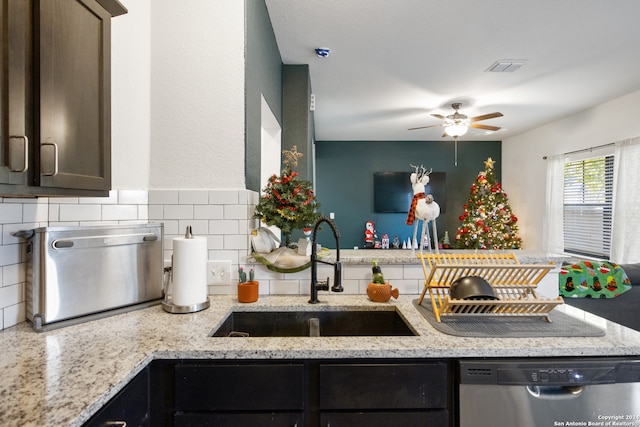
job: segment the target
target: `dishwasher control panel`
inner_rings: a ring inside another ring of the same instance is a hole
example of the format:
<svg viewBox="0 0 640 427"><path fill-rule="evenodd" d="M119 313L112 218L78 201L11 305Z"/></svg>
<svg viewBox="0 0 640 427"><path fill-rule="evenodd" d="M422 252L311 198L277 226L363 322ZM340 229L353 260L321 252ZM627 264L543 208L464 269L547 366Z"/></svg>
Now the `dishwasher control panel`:
<svg viewBox="0 0 640 427"><path fill-rule="evenodd" d="M601 358L595 359L584 358L571 361L564 359L534 359L468 360L460 361L460 384L525 385L555 385L559 386L566 385L609 384L623 382L640 382L640 360L631 360L619 358Z"/></svg>

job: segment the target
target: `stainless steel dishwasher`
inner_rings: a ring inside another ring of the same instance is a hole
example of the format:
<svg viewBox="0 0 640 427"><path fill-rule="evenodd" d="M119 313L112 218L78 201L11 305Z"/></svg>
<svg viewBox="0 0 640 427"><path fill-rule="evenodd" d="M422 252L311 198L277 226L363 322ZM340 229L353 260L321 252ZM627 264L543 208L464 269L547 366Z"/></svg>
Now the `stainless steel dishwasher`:
<svg viewBox="0 0 640 427"><path fill-rule="evenodd" d="M619 358L578 358L572 359L465 360L459 363L459 427L514 427L607 426L640 426L640 360L631 360Z"/></svg>

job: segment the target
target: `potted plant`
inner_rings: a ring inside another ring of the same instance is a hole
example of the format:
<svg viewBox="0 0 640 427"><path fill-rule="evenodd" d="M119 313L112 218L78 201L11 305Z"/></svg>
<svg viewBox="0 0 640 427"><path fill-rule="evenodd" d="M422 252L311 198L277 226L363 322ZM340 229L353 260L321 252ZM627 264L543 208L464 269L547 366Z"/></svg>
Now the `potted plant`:
<svg viewBox="0 0 640 427"><path fill-rule="evenodd" d="M387 302L393 296L396 300L400 294L397 288L393 288L390 284L385 282L381 269L377 264L377 260L372 260L372 282L369 283L367 289L367 294L370 299L375 302Z"/></svg>
<svg viewBox="0 0 640 427"><path fill-rule="evenodd" d="M249 272L249 281L247 281L247 276L242 267L240 267L239 270L238 294L238 301L244 303L249 303L254 302L258 300L259 290L259 282L254 280L254 270L252 267Z"/></svg>

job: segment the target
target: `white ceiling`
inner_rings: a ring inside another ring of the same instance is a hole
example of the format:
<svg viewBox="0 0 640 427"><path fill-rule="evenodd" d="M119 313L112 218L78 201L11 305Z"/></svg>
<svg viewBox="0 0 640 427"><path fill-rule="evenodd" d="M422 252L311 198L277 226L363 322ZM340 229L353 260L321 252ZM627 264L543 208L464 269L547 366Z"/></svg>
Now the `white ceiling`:
<svg viewBox="0 0 640 427"><path fill-rule="evenodd" d="M640 0L265 0L284 64L309 64L312 90L316 98L315 122L316 140L439 140L444 132L441 127L411 131L407 128L441 123L431 113L450 115L452 102L463 102L461 113L473 116L500 111L505 116L480 122L504 128L491 134L472 128L461 140L501 140L640 89ZM513 73L491 73L485 71L498 60L524 60L527 64ZM329 58L319 59L313 50L317 47L329 47L331 51Z"/></svg>

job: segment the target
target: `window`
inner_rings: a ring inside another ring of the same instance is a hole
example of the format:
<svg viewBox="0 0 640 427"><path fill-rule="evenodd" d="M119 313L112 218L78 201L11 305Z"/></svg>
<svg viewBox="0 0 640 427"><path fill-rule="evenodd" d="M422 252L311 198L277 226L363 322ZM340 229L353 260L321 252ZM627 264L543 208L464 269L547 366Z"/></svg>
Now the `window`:
<svg viewBox="0 0 640 427"><path fill-rule="evenodd" d="M612 154L598 157L579 160L566 160L564 167L564 197L563 210L564 232L564 250L568 253L605 259L610 258L613 190L613 170L614 158Z"/></svg>

